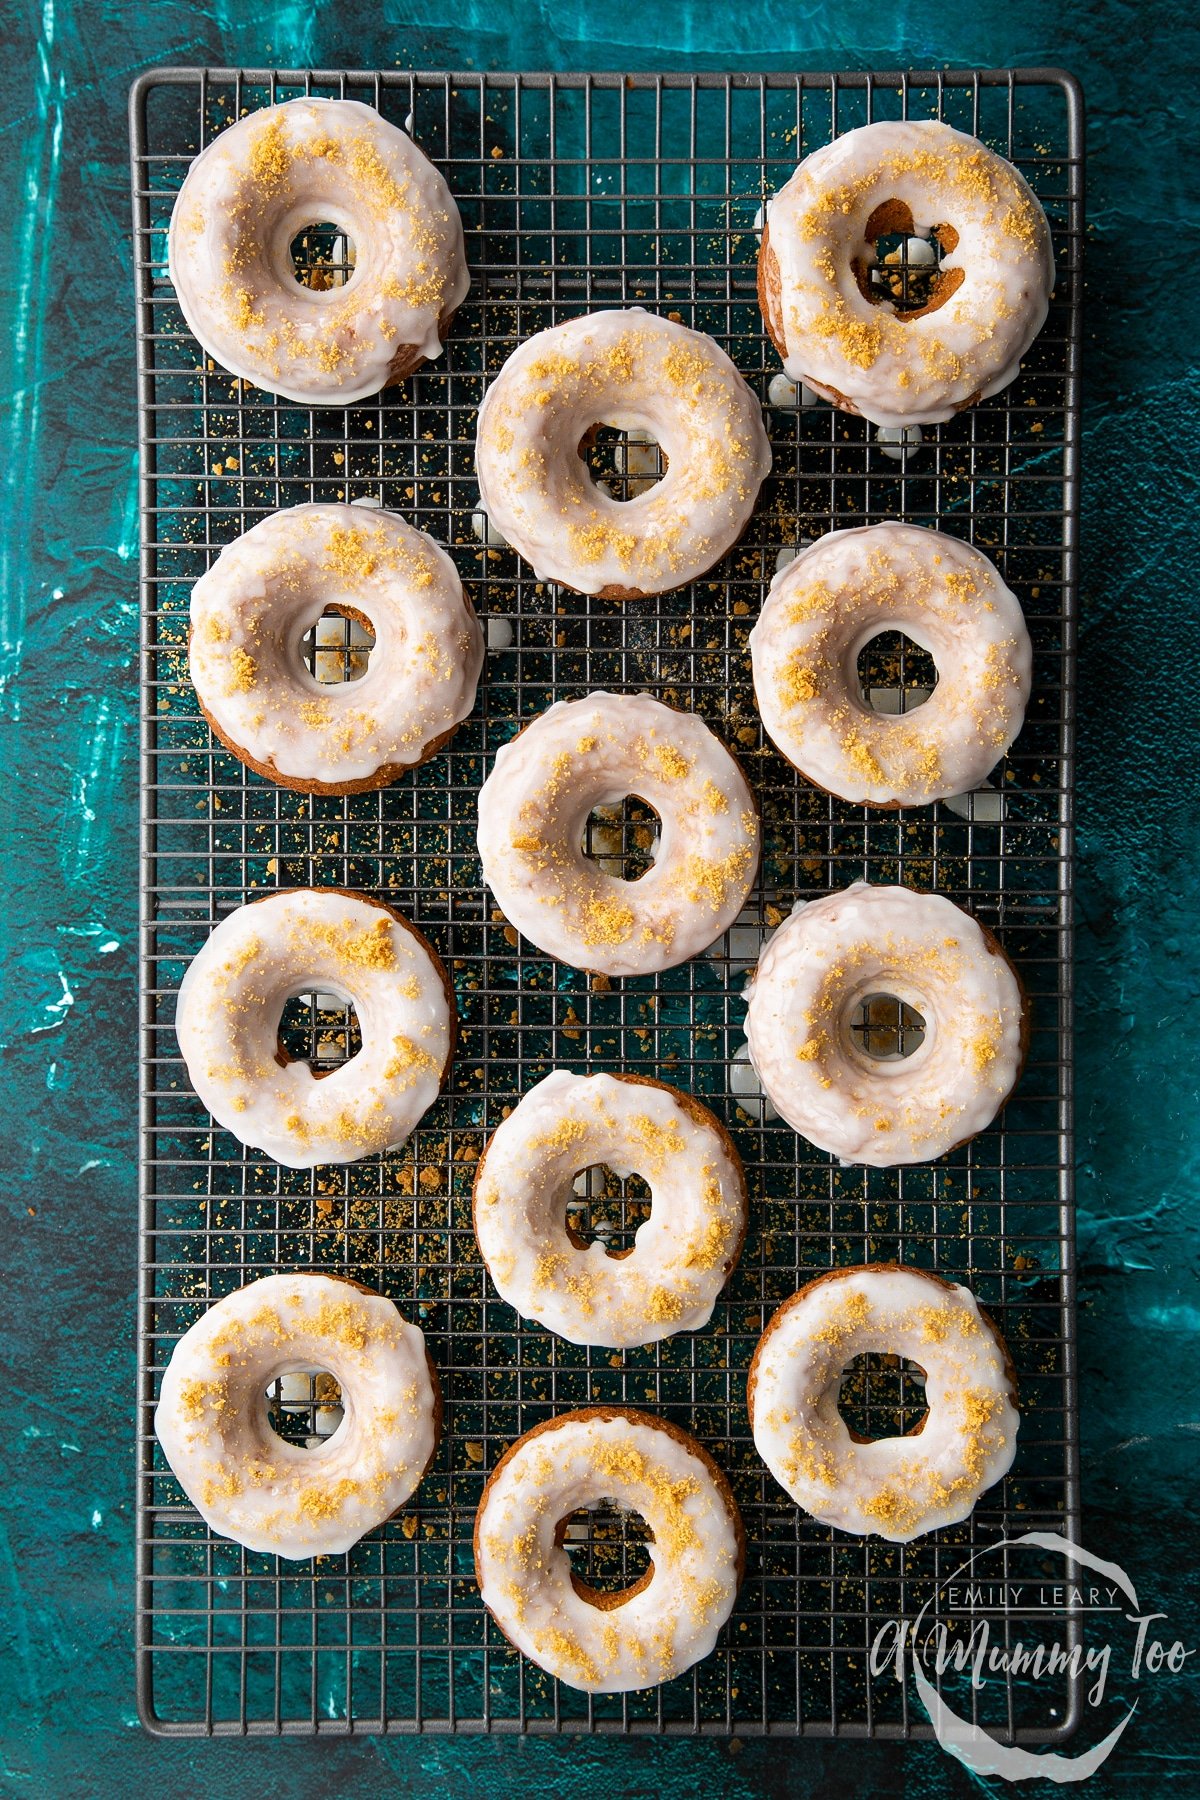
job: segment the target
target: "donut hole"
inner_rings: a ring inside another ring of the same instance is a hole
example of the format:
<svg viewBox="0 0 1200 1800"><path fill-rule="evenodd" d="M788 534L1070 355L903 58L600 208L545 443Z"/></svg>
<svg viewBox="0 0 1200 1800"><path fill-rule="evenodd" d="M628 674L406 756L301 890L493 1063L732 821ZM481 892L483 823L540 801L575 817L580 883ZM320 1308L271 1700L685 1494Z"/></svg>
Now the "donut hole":
<svg viewBox="0 0 1200 1800"><path fill-rule="evenodd" d="M620 1174L604 1164L589 1166L576 1174L566 1211L566 1228L569 1239L580 1249L598 1241L612 1259L621 1259L632 1251L638 1229L650 1217L653 1193L647 1183L636 1173Z"/></svg>
<svg viewBox="0 0 1200 1800"><path fill-rule="evenodd" d="M370 656L376 642L375 634L366 616L354 608L329 606L301 640L301 657L310 674L324 686L357 681L366 676Z"/></svg>
<svg viewBox="0 0 1200 1800"><path fill-rule="evenodd" d="M306 1449L319 1449L338 1429L344 1418L341 1388L335 1377L328 1371L314 1367L280 1373L271 1382L266 1391L268 1422L272 1431L287 1443Z"/></svg>
<svg viewBox="0 0 1200 1800"><path fill-rule="evenodd" d="M858 652L857 675L862 700L875 712L894 716L914 712L929 700L938 684L938 670L931 654L899 630L884 630L873 636Z"/></svg>
<svg viewBox="0 0 1200 1800"><path fill-rule="evenodd" d="M856 1001L849 1023L849 1030L853 1043L871 1060L883 1062L905 1059L913 1055L924 1043L927 1027L926 1020L917 1009L894 995L874 992Z"/></svg>
<svg viewBox="0 0 1200 1800"><path fill-rule="evenodd" d="M577 449L593 480L610 498L623 502L635 499L652 489L662 478L668 466L667 458L660 445L644 427L626 431L601 422L588 429Z"/></svg>
<svg viewBox="0 0 1200 1800"><path fill-rule="evenodd" d="M661 821L653 807L636 795L629 795L617 803L594 807L585 823L582 852L608 877L632 882L641 879L653 865L660 837Z"/></svg>
<svg viewBox="0 0 1200 1800"><path fill-rule="evenodd" d="M856 1357L840 1374L838 1410L853 1438L862 1442L913 1435L921 1431L928 1415L926 1396L926 1371L919 1365L893 1353L869 1352Z"/></svg>
<svg viewBox="0 0 1200 1800"><path fill-rule="evenodd" d="M361 1050L361 1030L354 1004L337 995L318 990L308 990L292 995L285 1003L278 1030L277 1060L284 1065L290 1062L306 1061L317 1079L333 1073Z"/></svg>
<svg viewBox="0 0 1200 1800"><path fill-rule="evenodd" d="M966 272L961 268L943 270L943 260L958 246L959 234L951 224L938 224L926 233L917 233L910 208L904 202L892 199L876 205L865 226L865 247L851 262L862 295L873 304L887 304L901 321L923 316L940 308L963 281Z"/></svg>
<svg viewBox="0 0 1200 1800"><path fill-rule="evenodd" d="M292 239L289 250L293 272L298 284L316 293L344 287L355 273L356 246L344 229L327 221L317 221L303 226Z"/></svg>
<svg viewBox="0 0 1200 1800"><path fill-rule="evenodd" d="M567 1553L573 1587L580 1597L603 1610L612 1610L646 1587L654 1574L648 1547L654 1541L652 1531L641 1514L622 1509L612 1499L602 1499L589 1508L576 1510L557 1524L556 1541Z"/></svg>

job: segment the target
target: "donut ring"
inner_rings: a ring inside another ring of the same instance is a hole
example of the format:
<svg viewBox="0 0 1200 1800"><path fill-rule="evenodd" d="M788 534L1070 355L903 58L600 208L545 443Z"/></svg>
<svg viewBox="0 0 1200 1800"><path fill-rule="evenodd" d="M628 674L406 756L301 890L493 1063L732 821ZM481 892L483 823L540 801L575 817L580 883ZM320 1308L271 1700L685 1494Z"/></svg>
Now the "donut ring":
<svg viewBox="0 0 1200 1800"><path fill-rule="evenodd" d="M435 1455L441 1428L441 1391L419 1327L405 1320L389 1299L357 1283L320 1274L300 1273L258 1279L216 1303L178 1340L164 1373L154 1423L160 1446L177 1480L210 1529L247 1547L295 1560L344 1552L408 1501ZM312 1450L286 1442L270 1426L265 1392L278 1376L313 1367L326 1368L341 1387L345 1417L330 1438Z"/></svg>
<svg viewBox="0 0 1200 1800"><path fill-rule="evenodd" d="M874 123L847 133L805 159L768 207L758 261L759 304L769 333L792 381L802 381L840 408L887 427L939 423L1009 385L1045 321L1054 282L1053 250L1045 211L1017 169L977 140L937 121ZM898 314L883 288L871 286L877 238L889 232L936 234L944 257L930 298L924 306Z"/></svg>
<svg viewBox="0 0 1200 1800"><path fill-rule="evenodd" d="M1027 1044L1026 1006L1018 976L994 937L944 896L860 882L797 907L768 943L751 981L746 1029L750 1057L766 1095L794 1130L846 1163L886 1167L932 1160L974 1136L994 1119L1019 1077ZM850 1020L866 999L890 995L916 1009L925 1019L925 1039L908 1058L875 1059L854 1039Z"/></svg>
<svg viewBox="0 0 1200 1800"><path fill-rule="evenodd" d="M648 696L594 693L582 700L556 702L499 750L478 798L478 846L485 878L506 917L539 949L575 967L613 975L644 974L677 966L704 950L734 922L755 879L759 857L759 823L753 795L735 759L698 716L673 710ZM583 854L586 823L593 808L614 803L632 793L652 806L661 819L661 834L651 868L632 883L606 874Z"/></svg>
<svg viewBox="0 0 1200 1800"><path fill-rule="evenodd" d="M309 97L256 111L229 126L192 162L175 202L168 237L168 271L187 325L206 352L241 380L300 403L348 405L365 399L442 353L442 337L469 287L460 215L443 178L407 135L362 103ZM298 234L316 222L330 222L354 243L354 269L344 286L322 290L302 284L295 275L290 246Z"/></svg>
<svg viewBox="0 0 1200 1800"><path fill-rule="evenodd" d="M807 1284L778 1308L758 1344L748 1376L747 1399L754 1444L771 1473L798 1505L823 1523L860 1535L873 1534L898 1543L967 1519L981 1494L1004 1476L1013 1462L1019 1425L1015 1373L1003 1338L969 1290L927 1272L892 1263L836 1269ZM867 1441L847 1427L838 1409L840 1378L852 1361L867 1353L895 1354L916 1363L926 1376L927 1416L904 1436Z"/></svg>
<svg viewBox="0 0 1200 1800"><path fill-rule="evenodd" d="M476 1517L474 1540L476 1577L484 1604L504 1636L532 1661L570 1687L593 1693L625 1692L664 1683L710 1654L735 1602L745 1563L745 1537L737 1505L724 1475L700 1444L671 1422L623 1407L595 1406L558 1415L527 1432L508 1449L487 1480ZM571 1514L605 1499L643 1516L652 1534L649 1569L637 1582L617 1593L596 1590L574 1576L564 1544L564 1524Z"/></svg>
<svg viewBox="0 0 1200 1800"><path fill-rule="evenodd" d="M482 507L505 540L532 565L537 576L583 593L616 599L636 599L673 590L705 574L735 544L748 522L772 459L760 405L731 361L710 337L638 308L592 313L539 333L518 347L487 391L479 412L476 457ZM646 492L621 502L597 488L579 451L599 425L650 433L666 455L667 473Z"/></svg>
<svg viewBox="0 0 1200 1800"><path fill-rule="evenodd" d="M924 804L977 789L1020 732L1031 685L1032 651L1020 605L987 558L968 544L920 527L893 523L828 533L777 574L749 640L756 700L768 735L788 760L823 790L855 803L892 807ZM875 712L862 692L857 670L858 653L881 631L899 629L934 657L939 681L931 697L912 712L896 716Z"/></svg>
<svg viewBox="0 0 1200 1800"><path fill-rule="evenodd" d="M581 1076L558 1069L531 1088L491 1136L477 1169L473 1202L474 1229L483 1260L500 1295L524 1318L533 1318L571 1342L619 1348L642 1345L708 1324L716 1300L739 1257L746 1224L746 1188L740 1159L728 1134L709 1109L678 1089L633 1074ZM599 1163L641 1175L652 1188L652 1210L628 1251L609 1251L599 1239L589 1244L573 1233L564 1216L575 1175Z"/></svg>
<svg viewBox="0 0 1200 1800"><path fill-rule="evenodd" d="M176 1033L193 1087L215 1121L246 1145L293 1169L348 1162L400 1147L437 1097L451 1057L455 1018L452 991L444 967L429 943L403 916L383 902L347 890L323 888L278 892L240 907L222 919L186 971L178 996ZM311 990L333 992L356 1007L362 1050L333 1071L315 1074L309 1062L290 1059L278 1041L278 1024L287 998Z"/></svg>
<svg viewBox="0 0 1200 1800"><path fill-rule="evenodd" d="M188 665L202 711L216 737L246 765L278 784L303 792L347 794L381 787L438 752L472 710L483 661L483 635L450 556L396 514L346 505L310 504L271 514L227 546L192 590ZM329 608L371 627L377 640L361 680L321 683L304 662L302 642Z"/></svg>

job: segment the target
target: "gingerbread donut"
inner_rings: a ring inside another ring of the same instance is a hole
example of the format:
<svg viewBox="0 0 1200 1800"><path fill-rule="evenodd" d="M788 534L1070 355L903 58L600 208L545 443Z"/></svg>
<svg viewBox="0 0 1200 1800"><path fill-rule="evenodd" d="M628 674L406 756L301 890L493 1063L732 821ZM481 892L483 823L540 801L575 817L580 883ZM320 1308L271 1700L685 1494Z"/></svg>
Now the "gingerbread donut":
<svg viewBox="0 0 1200 1800"><path fill-rule="evenodd" d="M680 1090L635 1075L577 1075L558 1069L531 1088L493 1134L478 1167L474 1191L474 1227L481 1254L502 1299L572 1342L623 1348L704 1327L739 1254L747 1220L745 1182L739 1157L728 1134L709 1110ZM609 1251L599 1239L587 1244L572 1233L565 1216L575 1176L599 1164L640 1175L651 1188L651 1212L628 1251Z"/></svg>
<svg viewBox="0 0 1200 1800"><path fill-rule="evenodd" d="M484 1604L504 1634L523 1654L571 1687L594 1693L625 1692L666 1682L710 1654L735 1602L745 1560L745 1541L740 1515L725 1477L700 1445L674 1424L631 1409L598 1406L560 1415L529 1431L508 1449L488 1479L478 1510L474 1535L476 1576ZM651 1531L649 1572L618 1594L596 1591L573 1576L562 1530L571 1513L594 1506L604 1498L641 1515Z"/></svg>
<svg viewBox="0 0 1200 1800"><path fill-rule="evenodd" d="M1020 604L987 558L967 543L915 526L893 523L828 533L777 573L750 639L755 696L767 733L789 761L818 786L848 801L877 806L913 806L977 789L1020 732L1030 691L1032 651ZM884 630L901 630L934 658L938 680L933 695L913 711L891 716L873 710L863 694L856 667L862 648Z"/></svg>
<svg viewBox="0 0 1200 1800"><path fill-rule="evenodd" d="M216 737L246 764L277 783L301 791L346 795L386 785L442 748L474 706L484 649L482 632L450 557L434 541L392 512L332 504L309 504L271 514L225 548L192 591L189 667L200 705ZM327 610L369 625L376 640L361 679L322 684L305 663L303 643Z"/></svg>
<svg viewBox="0 0 1200 1800"><path fill-rule="evenodd" d="M943 896L857 881L846 889L797 906L767 944L750 983L746 1031L749 1054L766 1096L792 1127L819 1148L847 1162L886 1167L932 1160L974 1136L994 1119L1019 1077L1026 1043L1026 1009L1019 979L996 940L963 910ZM916 1010L925 1021L923 1042L907 1057L875 1058L859 1043L850 1027L865 1001L887 995Z"/></svg>
<svg viewBox="0 0 1200 1800"><path fill-rule="evenodd" d="M215 1120L243 1143L294 1169L352 1161L402 1145L438 1095L450 1059L454 1028L453 994L440 959L419 932L393 908L364 895L328 888L281 891L241 907L222 919L185 973L177 1001L176 1033L192 1085ZM331 1072L316 1074L308 1062L289 1059L277 1035L286 999L311 990L334 993L357 1010L362 1050Z"/></svg>
<svg viewBox="0 0 1200 1800"><path fill-rule="evenodd" d="M789 377L851 412L887 428L938 423L1009 385L1045 321L1054 281L1053 251L1045 212L1017 169L977 140L935 120L880 122L850 131L806 158L768 206L758 262L759 298L764 320ZM887 287L872 284L877 239L892 232L936 234L942 260L924 304L899 313Z"/></svg>
<svg viewBox="0 0 1200 1800"><path fill-rule="evenodd" d="M648 696L595 693L582 700L556 702L499 750L478 798L478 844L484 876L507 918L539 948L576 967L615 975L642 974L674 967L709 947L735 920L753 883L759 862L759 823L753 796L737 762L699 717L669 708ZM590 811L633 794L652 806L661 819L661 833L650 869L635 882L608 874L582 852Z"/></svg>
<svg viewBox="0 0 1200 1800"><path fill-rule="evenodd" d="M168 270L187 324L205 351L241 380L303 404L348 405L367 398L441 353L443 334L470 287L459 212L442 177L407 135L359 102L308 97L255 112L231 124L192 162L175 202L168 237ZM305 228L321 221L334 225L354 246L354 267L345 285L319 289L296 278L291 243Z"/></svg>
<svg viewBox="0 0 1200 1800"><path fill-rule="evenodd" d="M706 573L738 541L772 461L760 405L729 358L710 337L637 308L591 313L537 334L515 350L489 388L479 412L476 455L481 501L491 526L532 565L538 579L555 581L582 593L629 600L670 591ZM662 480L625 502L596 487L580 449L600 424L650 437L659 444L668 464Z"/></svg>
<svg viewBox="0 0 1200 1800"><path fill-rule="evenodd" d="M253 1550L295 1559L342 1553L408 1501L434 1456L440 1433L441 1395L420 1328L404 1319L390 1300L353 1282L321 1274L298 1273L258 1279L216 1303L177 1341L163 1375L154 1429L167 1461L187 1495L211 1529ZM266 1392L276 1377L316 1367L329 1371L341 1388L344 1417L333 1434L316 1449L290 1444L270 1426Z"/></svg>
<svg viewBox="0 0 1200 1800"><path fill-rule="evenodd" d="M777 1309L756 1349L749 1373L747 1399L755 1445L771 1473L797 1504L827 1525L900 1543L968 1518L981 1494L1004 1476L1013 1461L1019 1424L1014 1373L1005 1343L970 1291L919 1269L885 1264L837 1269L808 1283ZM902 1436L866 1441L848 1428L838 1408L841 1375L855 1359L871 1352L907 1358L925 1373L927 1415L915 1430Z"/></svg>

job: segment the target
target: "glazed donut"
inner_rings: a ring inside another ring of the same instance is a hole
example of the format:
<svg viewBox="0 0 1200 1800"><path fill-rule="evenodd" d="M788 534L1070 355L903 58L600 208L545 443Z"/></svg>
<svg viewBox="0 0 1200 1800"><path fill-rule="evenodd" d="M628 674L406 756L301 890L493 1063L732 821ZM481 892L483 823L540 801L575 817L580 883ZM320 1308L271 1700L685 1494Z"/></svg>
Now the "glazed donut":
<svg viewBox="0 0 1200 1800"><path fill-rule="evenodd" d="M483 1603L506 1638L533 1662L573 1688L595 1693L624 1692L665 1682L708 1656L733 1607L746 1559L742 1521L726 1479L699 1443L670 1422L629 1408L597 1406L558 1415L527 1432L506 1451L487 1481L477 1513L474 1536L476 1576ZM639 1581L617 1593L596 1590L574 1576L563 1540L569 1515L604 1500L641 1515L652 1532L649 1568Z"/></svg>
<svg viewBox="0 0 1200 1800"><path fill-rule="evenodd" d="M555 581L582 593L627 600L666 592L704 575L737 541L751 516L761 483L772 464L760 405L728 357L710 337L637 308L589 314L535 335L513 353L486 393L479 412L476 459L482 507L503 538L529 562L540 580ZM669 464L662 480L628 501L618 501L596 487L580 450L599 425L651 435Z"/></svg>
<svg viewBox="0 0 1200 1800"><path fill-rule="evenodd" d="M845 1531L900 1542L967 1519L982 1493L1002 1478L1013 1462L1018 1428L1015 1375L1004 1341L969 1289L918 1269L882 1264L834 1270L805 1285L777 1309L757 1347L748 1376L747 1401L755 1447L774 1477L798 1505L822 1522ZM838 1409L841 1375L855 1359L869 1353L900 1356L917 1364L926 1377L927 1416L904 1436L866 1440L848 1428Z"/></svg>
<svg viewBox="0 0 1200 1800"><path fill-rule="evenodd" d="M294 1169L352 1161L402 1145L437 1096L451 1056L454 1025L453 995L441 961L417 929L386 903L337 888L280 891L243 906L223 918L187 969L178 995L176 1033L193 1087L215 1120L243 1143ZM285 1000L309 990L334 993L356 1007L362 1050L333 1071L316 1075L307 1061L288 1059L277 1038Z"/></svg>
<svg viewBox="0 0 1200 1800"><path fill-rule="evenodd" d="M613 975L643 974L677 966L707 948L736 918L755 879L759 856L759 824L752 793L737 763L699 716L676 711L645 694L621 695L598 692L578 701L560 701L536 718L499 751L478 798L478 844L484 875L506 917L538 948L576 967ZM650 804L661 819L661 835L651 868L635 883L605 874L582 853L589 812L632 794Z"/></svg>
<svg viewBox="0 0 1200 1800"><path fill-rule="evenodd" d="M394 513L333 504L311 504L271 514L225 548L192 590L189 664L201 709L218 739L258 774L299 791L344 794L383 786L441 749L472 709L483 661L483 635L449 555ZM323 685L305 664L301 644L328 608L370 626L376 642L362 679Z"/></svg>
<svg viewBox="0 0 1200 1800"><path fill-rule="evenodd" d="M442 336L470 287L459 212L442 177L407 135L359 102L308 97L254 112L227 127L192 163L174 204L168 238L168 269L185 320L206 353L241 380L303 404L348 405L366 398L442 353ZM354 244L354 269L344 286L319 290L297 280L290 250L296 235L317 222L330 222Z"/></svg>
<svg viewBox="0 0 1200 1800"><path fill-rule="evenodd" d="M433 1457L440 1436L441 1396L420 1328L404 1319L390 1300L353 1282L320 1274L299 1273L258 1279L216 1303L178 1340L162 1379L154 1424L160 1446L181 1487L212 1530L253 1550L295 1559L343 1553L410 1499ZM314 1368L326 1369L341 1387L344 1418L328 1440L311 1450L285 1441L271 1428L265 1393L278 1376Z"/></svg>
<svg viewBox="0 0 1200 1800"><path fill-rule="evenodd" d="M1030 689L1032 653L1021 607L986 557L966 543L916 526L891 523L830 533L802 552L775 577L749 641L756 699L767 733L786 758L816 785L848 801L879 806L912 806L977 789L1019 733ZM913 712L892 716L874 711L863 694L856 670L859 653L874 636L899 629L934 658L939 678L933 695Z"/></svg>
<svg viewBox="0 0 1200 1800"><path fill-rule="evenodd" d="M1019 1077L1026 1043L1025 1003L1019 980L996 940L965 912L943 896L857 882L846 889L798 906L768 943L750 982L746 1031L750 1057L766 1095L786 1121L813 1144L847 1162L882 1167L929 1161L973 1137L994 1119ZM925 1021L924 1039L911 1056L877 1060L855 1040L850 1023L865 1000L888 995L917 1010Z"/></svg>
<svg viewBox="0 0 1200 1800"><path fill-rule="evenodd" d="M939 423L1010 384L1046 318L1054 280L1053 250L1044 210L1016 168L977 140L935 120L874 123L847 133L805 159L768 206L758 262L759 299L767 329L793 382L802 382L839 407L885 427ZM871 284L878 237L891 232L936 234L943 255L926 304L899 315L882 287Z"/></svg>
<svg viewBox="0 0 1200 1800"><path fill-rule="evenodd" d="M746 1223L746 1189L741 1163L730 1137L712 1113L689 1095L659 1082L631 1075L581 1076L558 1069L531 1088L490 1138L477 1169L473 1204L475 1233L483 1260L500 1295L524 1318L533 1318L571 1342L619 1348L643 1345L708 1324L715 1302L739 1256ZM573 1233L564 1215L576 1175L599 1164L640 1175L651 1187L652 1209L628 1251L609 1251L599 1239L588 1244Z"/></svg>

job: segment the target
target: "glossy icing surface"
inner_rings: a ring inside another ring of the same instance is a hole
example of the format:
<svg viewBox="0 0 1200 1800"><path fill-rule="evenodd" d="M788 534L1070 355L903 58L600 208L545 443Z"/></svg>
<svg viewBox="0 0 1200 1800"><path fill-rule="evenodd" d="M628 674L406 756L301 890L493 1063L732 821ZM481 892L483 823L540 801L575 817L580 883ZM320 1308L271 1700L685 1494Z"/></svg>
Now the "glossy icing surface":
<svg viewBox="0 0 1200 1800"><path fill-rule="evenodd" d="M438 1405L420 1328L404 1319L391 1301L338 1278L299 1272L263 1277L217 1302L177 1342L163 1376L155 1418L156 1436L182 1488L213 1530L250 1548L297 1559L343 1553L410 1498L436 1448ZM340 1387L344 1417L332 1435L317 1448L305 1448L282 1439L270 1425L266 1392L276 1377L315 1368L329 1373Z"/></svg>
<svg viewBox="0 0 1200 1800"><path fill-rule="evenodd" d="M193 1086L216 1121L241 1141L293 1169L348 1162L401 1145L437 1096L451 1051L452 1015L441 965L415 930L379 903L334 889L282 891L226 915L189 966L179 991L176 1032ZM356 1055L319 1078L307 1061L281 1059L277 1030L287 998L308 991L328 992L354 1004L363 1045Z"/></svg>
<svg viewBox="0 0 1200 1800"><path fill-rule="evenodd" d="M693 1440L639 1412L603 1417L587 1410L558 1416L546 1430L528 1433L507 1452L484 1491L475 1530L476 1572L483 1601L507 1637L532 1660L572 1687L595 1693L622 1692L666 1682L710 1653L736 1599L741 1553L739 1530L726 1496ZM599 1606L573 1583L569 1555L557 1536L560 1522L604 1499L642 1515L651 1532L651 1579L616 1606Z"/></svg>
<svg viewBox="0 0 1200 1800"><path fill-rule="evenodd" d="M706 1325L738 1252L746 1222L745 1184L739 1161L717 1120L689 1097L647 1081L555 1071L531 1088L493 1134L480 1164L475 1185L474 1224L481 1253L499 1293L524 1317L534 1318L570 1341L620 1348L648 1343ZM576 1175L599 1165L640 1175L652 1190L651 1216L639 1225L632 1248L616 1257L599 1237L585 1245L568 1229L566 1210Z"/></svg>
<svg viewBox="0 0 1200 1800"><path fill-rule="evenodd" d="M506 916L539 948L576 967L623 976L674 967L706 949L735 919L755 878L759 857L759 824L753 796L735 760L699 716L671 709L645 694L619 695L597 692L582 700L556 702L499 751L478 798L478 843L484 874ZM632 794L651 804L662 828L650 869L631 882L606 873L582 851L589 813Z"/></svg>

